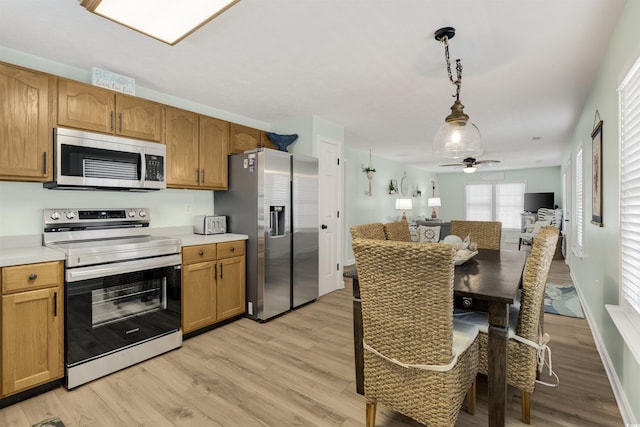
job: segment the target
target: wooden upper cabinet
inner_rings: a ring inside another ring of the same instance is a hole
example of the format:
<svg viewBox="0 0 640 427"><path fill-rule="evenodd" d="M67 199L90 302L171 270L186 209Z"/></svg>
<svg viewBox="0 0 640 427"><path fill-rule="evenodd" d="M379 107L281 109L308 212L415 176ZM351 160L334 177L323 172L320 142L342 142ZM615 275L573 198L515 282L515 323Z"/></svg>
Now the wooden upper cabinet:
<svg viewBox="0 0 640 427"><path fill-rule="evenodd" d="M87 84L64 79L58 79L58 125L105 133L113 134L159 142L162 138L162 113L163 105L155 102L122 94L115 93L105 89Z"/></svg>
<svg viewBox="0 0 640 427"><path fill-rule="evenodd" d="M200 185L204 187L215 189L228 189L228 158L229 136L229 122L201 115L199 126L200 130L199 137L199 164L201 172L201 178Z"/></svg>
<svg viewBox="0 0 640 427"><path fill-rule="evenodd" d="M199 121L198 114L177 108L169 107L165 107L165 130L167 186L171 187L184 188L197 187L200 179L199 162Z"/></svg>
<svg viewBox="0 0 640 427"><path fill-rule="evenodd" d="M165 107L165 142L167 146L167 186L175 188L220 189L228 189L228 164L229 122L183 110L171 107Z"/></svg>
<svg viewBox="0 0 640 427"><path fill-rule="evenodd" d="M246 152L244 151L255 149L261 146L260 140L261 136L260 137L261 130L233 123L230 123L230 139L229 150L230 154L236 154Z"/></svg>
<svg viewBox="0 0 640 427"><path fill-rule="evenodd" d="M131 96L116 94L116 134L131 137L159 142L162 138L162 113L163 105L155 102Z"/></svg>
<svg viewBox="0 0 640 427"><path fill-rule="evenodd" d="M52 107L51 103L50 90L54 83L54 78L46 74L28 70L6 64L0 63L0 179L5 179L25 181L51 181L52 161L52 143L50 113Z"/></svg>

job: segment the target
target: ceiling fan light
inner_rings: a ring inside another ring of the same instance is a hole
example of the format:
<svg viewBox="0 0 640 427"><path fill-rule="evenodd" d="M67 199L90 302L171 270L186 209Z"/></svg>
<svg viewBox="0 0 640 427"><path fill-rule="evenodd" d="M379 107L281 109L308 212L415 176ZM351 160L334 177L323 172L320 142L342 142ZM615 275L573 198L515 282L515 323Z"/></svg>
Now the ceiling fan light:
<svg viewBox="0 0 640 427"><path fill-rule="evenodd" d="M474 173L476 171L476 167L472 166L468 166L463 169L464 172L470 174L470 173Z"/></svg>

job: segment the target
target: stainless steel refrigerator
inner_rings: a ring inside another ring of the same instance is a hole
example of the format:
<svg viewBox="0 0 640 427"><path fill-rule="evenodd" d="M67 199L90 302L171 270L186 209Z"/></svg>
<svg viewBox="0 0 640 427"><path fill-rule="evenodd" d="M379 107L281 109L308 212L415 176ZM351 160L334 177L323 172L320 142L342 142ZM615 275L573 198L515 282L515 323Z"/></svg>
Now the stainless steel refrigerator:
<svg viewBox="0 0 640 427"><path fill-rule="evenodd" d="M216 215L227 215L227 231L248 235L246 256L247 266L247 316L253 319L263 321L318 298L318 162L316 158L267 149L253 151L229 156L229 190L214 192L214 208Z"/></svg>

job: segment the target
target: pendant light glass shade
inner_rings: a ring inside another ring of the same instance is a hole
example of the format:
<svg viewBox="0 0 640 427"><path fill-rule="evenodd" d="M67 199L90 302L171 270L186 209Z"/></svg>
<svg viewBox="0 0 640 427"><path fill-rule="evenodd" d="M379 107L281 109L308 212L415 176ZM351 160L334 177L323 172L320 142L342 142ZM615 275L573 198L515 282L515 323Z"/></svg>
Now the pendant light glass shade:
<svg viewBox="0 0 640 427"><path fill-rule="evenodd" d="M451 108L452 112L445 120L436 133L434 140L433 151L435 156L440 158L455 159L463 159L469 157L476 157L482 155L481 137L480 132L476 125L469 121L467 116L463 111L463 105L457 100Z"/></svg>

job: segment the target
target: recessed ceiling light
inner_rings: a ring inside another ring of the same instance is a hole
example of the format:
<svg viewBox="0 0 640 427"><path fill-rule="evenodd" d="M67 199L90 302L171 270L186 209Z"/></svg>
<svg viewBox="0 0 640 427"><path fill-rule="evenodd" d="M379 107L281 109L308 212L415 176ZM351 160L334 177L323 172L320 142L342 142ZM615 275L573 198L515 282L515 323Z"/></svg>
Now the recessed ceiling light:
<svg viewBox="0 0 640 427"><path fill-rule="evenodd" d="M80 4L91 12L159 40L170 45L174 45L238 2L240 0L194 0L186 1L164 0L80 0Z"/></svg>
<svg viewBox="0 0 640 427"><path fill-rule="evenodd" d="M540 141L541 139L541 137L539 136L535 136L531 139L534 141Z"/></svg>

